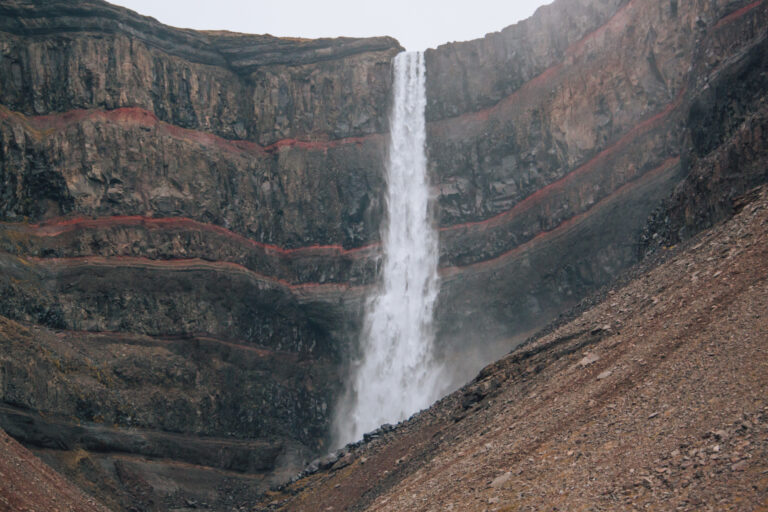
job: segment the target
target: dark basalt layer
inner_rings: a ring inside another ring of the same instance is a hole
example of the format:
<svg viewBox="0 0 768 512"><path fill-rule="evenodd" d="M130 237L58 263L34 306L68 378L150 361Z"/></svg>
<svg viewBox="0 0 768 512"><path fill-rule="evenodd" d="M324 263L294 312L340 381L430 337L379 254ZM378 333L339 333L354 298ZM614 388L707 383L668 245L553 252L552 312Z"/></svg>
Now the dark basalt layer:
<svg viewBox="0 0 768 512"><path fill-rule="evenodd" d="M0 31L23 36L61 35L69 32L113 34L122 33L165 52L191 62L214 66L228 67L237 73L248 74L257 67L277 64L292 65L312 64L322 61L344 58L359 53L386 51L399 46L396 40L389 37L316 39L282 38L266 35L243 34L224 31L197 31L173 28L162 24L152 18L140 15L128 9L98 1L83 0L76 3L60 0L47 1L7 0L0 8Z"/></svg>
<svg viewBox="0 0 768 512"><path fill-rule="evenodd" d="M346 249L338 245L300 247L289 249L256 241L223 228L182 217L162 218L135 216L113 216L104 218L79 218L50 220L41 224L7 223L0 230L0 248L10 254L40 258L73 259L90 256L148 258L155 260L194 259L232 263L251 271L265 281L290 288L304 284L308 287L336 283L355 287L373 284L377 256L379 248L377 244L354 249Z"/></svg>
<svg viewBox="0 0 768 512"><path fill-rule="evenodd" d="M323 139L366 135L386 131L390 81L390 57L402 49L392 38L303 40L174 29L121 8L96 0L78 2L15 0L0 5L0 30L3 34L0 67L0 104L30 116L78 109L140 107L153 112L160 119L182 127L208 131L229 139L246 139L269 145L281 139L296 137Z"/></svg>
<svg viewBox="0 0 768 512"><path fill-rule="evenodd" d="M291 141L267 148L253 144L236 142L160 122L153 114L137 108L108 111L78 111L67 114L28 118L0 107L0 182L3 186L0 219L16 221L22 218L35 221L66 215L81 217L132 216L185 217L226 228L254 240L288 248L338 244L350 249L377 241L382 204L377 192L383 185L384 138L379 136L322 143Z"/></svg>
<svg viewBox="0 0 768 512"><path fill-rule="evenodd" d="M339 387L335 366L329 359L301 357L294 352L266 350L204 336L159 337L124 333L91 333L22 325L0 316L0 375L4 405L0 405L0 420L7 432L37 452L48 462L115 509L166 510L183 505L189 497L221 507L229 500L251 498L285 475L274 473L275 468L290 468L312 456L325 432L326 412ZM221 494L216 487L229 483L241 494L234 497ZM169 490L162 486L145 486L158 478L176 482ZM141 493L134 487L143 481Z"/></svg>
<svg viewBox="0 0 768 512"><path fill-rule="evenodd" d="M113 258L89 257L65 259L45 258L26 258L22 261L3 254L0 258L0 267L4 272L0 284L8 294L0 312L12 318L39 321L49 326L94 332L128 332L156 335L181 336L194 333L235 341L244 341L259 347L340 358L346 331L355 325L352 304L359 301L363 289L331 284L289 285L263 277L235 264L192 259L152 260L145 258L117 257ZM29 315L27 304L39 303L44 316Z"/></svg>

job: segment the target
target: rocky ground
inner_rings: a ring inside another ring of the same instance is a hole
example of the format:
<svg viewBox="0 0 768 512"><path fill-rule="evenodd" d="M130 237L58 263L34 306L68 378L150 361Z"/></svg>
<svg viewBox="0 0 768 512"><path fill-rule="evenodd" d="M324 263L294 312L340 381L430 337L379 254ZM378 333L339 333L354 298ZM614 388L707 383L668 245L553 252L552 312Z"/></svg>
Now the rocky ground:
<svg viewBox="0 0 768 512"><path fill-rule="evenodd" d="M266 497L254 510L315 511L364 510L484 511L714 510L768 511L768 187L741 198L738 215L676 248L666 248L616 286L509 355L484 369L473 382L395 429L385 429L368 436L368 441L320 462L321 469Z"/></svg>
<svg viewBox="0 0 768 512"><path fill-rule="evenodd" d="M92 498L84 494L2 431L0 431L0 511L17 512L47 511L54 512L103 512L107 510Z"/></svg>

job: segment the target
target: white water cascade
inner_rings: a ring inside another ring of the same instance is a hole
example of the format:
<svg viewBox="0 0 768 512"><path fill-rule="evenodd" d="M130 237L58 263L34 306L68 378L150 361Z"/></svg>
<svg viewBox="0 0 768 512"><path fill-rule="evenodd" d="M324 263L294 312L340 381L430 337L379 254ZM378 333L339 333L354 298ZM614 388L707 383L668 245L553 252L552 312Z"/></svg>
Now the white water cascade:
<svg viewBox="0 0 768 512"><path fill-rule="evenodd" d="M384 225L382 236L384 254L382 282L377 294L368 300L361 349L361 358L354 367L346 396L338 408L335 423L336 445L361 439L363 434L385 423L395 423L430 405L442 391L441 366L433 359L433 308L438 292L438 240L432 221L426 153L425 110L426 105L425 68L422 52L399 53L394 62L394 100L390 123L391 129L387 176L387 206L388 218Z"/></svg>

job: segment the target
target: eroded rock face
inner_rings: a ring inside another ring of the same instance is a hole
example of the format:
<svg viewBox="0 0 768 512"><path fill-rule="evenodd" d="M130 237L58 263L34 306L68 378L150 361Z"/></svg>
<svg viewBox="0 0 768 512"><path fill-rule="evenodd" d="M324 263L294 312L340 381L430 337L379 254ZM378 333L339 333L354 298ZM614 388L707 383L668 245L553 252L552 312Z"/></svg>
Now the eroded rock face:
<svg viewBox="0 0 768 512"><path fill-rule="evenodd" d="M478 349L465 341L480 331L491 339L515 340L563 311L637 261L641 240L662 229L657 223L646 229L646 220L682 179L689 184L659 210L663 219L670 208L684 210L689 234L723 217L732 198L764 180L765 145L760 127L765 121L765 29L768 13L765 2L723 1L705 4L637 0L618 2L559 2L542 8L531 19L480 40L446 45L427 52L428 85L429 151L439 205L443 282L438 319L443 344L474 352ZM708 213L692 220L689 204L700 202Z"/></svg>
<svg viewBox="0 0 768 512"><path fill-rule="evenodd" d="M13 0L0 4L0 295L0 425L114 508L161 510L190 506L237 507L323 451L331 412L360 329L363 303L377 279L392 58L401 49L393 39L288 40L264 36L178 30L96 0L40 2ZM455 367L456 384L612 279L650 250L674 242L738 209L738 197L766 179L766 1L560 0L526 21L480 40L448 45L427 52L429 154L440 227L442 288L437 315L439 347Z"/></svg>
<svg viewBox="0 0 768 512"><path fill-rule="evenodd" d="M674 192L654 212L644 230L639 251L644 255L665 246L675 245L704 227L708 227L732 214L742 206L751 189L765 182L768 177L766 154L768 150L768 103L766 99L767 84L765 71L768 66L768 40L754 36L765 31L765 16L755 16L740 26L724 23L718 37L711 39L697 51L704 61L700 66L701 74L694 75L695 83L701 92L694 98L689 114L690 142L686 155L689 163L689 172L685 180L676 186ZM745 46L729 66L717 66L715 73L705 74L706 67L719 64L723 57L724 49L734 44L733 40L749 41L753 37L755 42ZM734 19L743 11L737 10L731 15Z"/></svg>
<svg viewBox="0 0 768 512"><path fill-rule="evenodd" d="M0 6L0 256L1 426L116 509L165 510L187 506L189 500L217 508L244 503L276 481L289 477L324 449L333 402L342 384L341 368L358 331L364 292L375 281L392 58L401 48L392 38L303 40L173 29L104 2L7 2Z"/></svg>
<svg viewBox="0 0 768 512"><path fill-rule="evenodd" d="M12 110L29 115L41 115L78 109L140 107L177 126L206 131L231 139L249 139L267 145L288 137L341 138L377 133L385 129L391 73L387 57L400 47L392 38L301 40L249 35L172 29L128 10L96 0L47 2L43 5L23 0L10 0L0 7L0 28L4 35L0 52L0 102Z"/></svg>

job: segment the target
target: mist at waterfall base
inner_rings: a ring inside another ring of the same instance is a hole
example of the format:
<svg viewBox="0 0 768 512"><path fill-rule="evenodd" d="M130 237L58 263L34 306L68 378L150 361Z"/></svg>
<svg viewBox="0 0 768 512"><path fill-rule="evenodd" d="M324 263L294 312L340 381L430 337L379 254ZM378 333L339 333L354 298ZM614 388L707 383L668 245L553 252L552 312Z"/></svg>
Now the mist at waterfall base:
<svg viewBox="0 0 768 512"><path fill-rule="evenodd" d="M439 291L438 262L438 240L431 213L429 180L427 174L425 115L426 100L424 55L417 52L399 53L394 62L394 95L390 126L390 144L387 171L387 219L382 233L383 249L383 267L380 288L367 302L359 360L354 363L346 392L338 404L334 425L334 443L337 447L359 439L366 433L386 423L396 423L429 406L446 390L442 366L436 360L433 352L434 332L433 327L434 305Z"/></svg>

